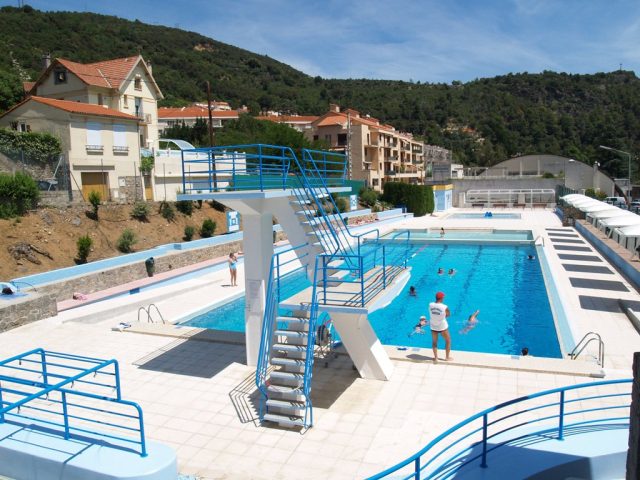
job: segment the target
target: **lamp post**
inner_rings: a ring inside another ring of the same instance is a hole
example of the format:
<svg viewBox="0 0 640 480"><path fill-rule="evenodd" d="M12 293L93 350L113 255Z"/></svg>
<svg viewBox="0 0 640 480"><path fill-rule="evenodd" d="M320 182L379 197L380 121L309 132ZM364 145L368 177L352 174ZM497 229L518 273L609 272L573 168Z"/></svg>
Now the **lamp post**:
<svg viewBox="0 0 640 480"><path fill-rule="evenodd" d="M564 162L564 184L565 190L567 187L567 178L568 174L567 167L567 160L565 157ZM571 158L569 160L568 158L569 166L575 161L575 160Z"/></svg>
<svg viewBox="0 0 640 480"><path fill-rule="evenodd" d="M630 198L631 186L631 160L632 156L631 153L610 147L602 145L600 145L599 148L602 149L618 153L627 156L628 160L628 178L627 193L627 197Z"/></svg>

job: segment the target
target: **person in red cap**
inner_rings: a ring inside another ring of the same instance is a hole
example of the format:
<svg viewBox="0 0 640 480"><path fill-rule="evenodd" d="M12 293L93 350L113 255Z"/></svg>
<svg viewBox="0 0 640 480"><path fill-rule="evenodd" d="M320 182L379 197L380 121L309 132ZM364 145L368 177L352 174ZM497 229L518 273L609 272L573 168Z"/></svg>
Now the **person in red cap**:
<svg viewBox="0 0 640 480"><path fill-rule="evenodd" d="M447 319L450 315L450 310L443 302L445 295L443 292L437 292L435 296L435 302L431 302L429 305L430 319L430 326L432 337L432 346L434 357L434 363L438 363L438 354L437 350L438 335L441 334L445 340L446 357L446 361L452 360L450 353L451 341Z"/></svg>

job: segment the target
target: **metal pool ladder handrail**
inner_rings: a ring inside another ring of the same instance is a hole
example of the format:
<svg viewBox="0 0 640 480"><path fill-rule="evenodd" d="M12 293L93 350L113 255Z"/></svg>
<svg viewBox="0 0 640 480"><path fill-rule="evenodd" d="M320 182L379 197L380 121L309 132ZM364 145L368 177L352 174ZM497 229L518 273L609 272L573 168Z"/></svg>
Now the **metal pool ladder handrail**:
<svg viewBox="0 0 640 480"><path fill-rule="evenodd" d="M538 245L538 240L541 240L541 246L545 247L545 241L543 236L542 235L538 235L534 241L534 245Z"/></svg>
<svg viewBox="0 0 640 480"><path fill-rule="evenodd" d="M162 314L156 304L152 303L145 307L143 306L139 307L138 312L138 322L140 322L140 312L143 311L147 314L147 322L150 323L155 323L151 315L151 307L154 307L161 319L163 324L167 323L166 322Z"/></svg>
<svg viewBox="0 0 640 480"><path fill-rule="evenodd" d="M605 348L604 343L601 337L598 333L594 332L589 332L582 337L582 338L570 353L569 357L573 360L577 359L584 350L591 342L596 341L598 342L598 364L604 368L604 358Z"/></svg>

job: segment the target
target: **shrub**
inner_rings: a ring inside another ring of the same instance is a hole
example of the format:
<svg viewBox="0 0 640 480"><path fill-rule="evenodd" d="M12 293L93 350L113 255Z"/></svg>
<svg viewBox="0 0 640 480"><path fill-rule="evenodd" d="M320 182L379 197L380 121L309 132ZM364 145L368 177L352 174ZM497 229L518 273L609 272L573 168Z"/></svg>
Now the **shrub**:
<svg viewBox="0 0 640 480"><path fill-rule="evenodd" d="M365 205L369 207L373 207L378 199L378 193L371 189L363 189L360 193L360 201Z"/></svg>
<svg viewBox="0 0 640 480"><path fill-rule="evenodd" d="M93 243L92 239L87 235L85 235L78 238L77 243L77 262L81 264L86 263L89 254Z"/></svg>
<svg viewBox="0 0 640 480"><path fill-rule="evenodd" d="M184 214L184 215L191 216L193 212L193 202L191 201L186 200L176 201L176 209L180 212Z"/></svg>
<svg viewBox="0 0 640 480"><path fill-rule="evenodd" d="M194 227L190 225L186 225L184 229L184 240L187 241L191 241L195 233L195 227Z"/></svg>
<svg viewBox="0 0 640 480"><path fill-rule="evenodd" d="M131 215L134 218L140 221L148 221L149 207L147 203L142 201L137 201L134 205Z"/></svg>
<svg viewBox="0 0 640 480"><path fill-rule="evenodd" d="M221 203L215 200L210 200L209 203L210 206L214 209L223 213L226 211L226 207Z"/></svg>
<svg viewBox="0 0 640 480"><path fill-rule="evenodd" d="M173 207L167 202L162 202L160 206L160 212L163 218L170 222L174 220L175 218L175 211Z"/></svg>
<svg viewBox="0 0 640 480"><path fill-rule="evenodd" d="M48 161L53 157L61 153L61 143L58 138L48 133L32 132L19 132L12 130L0 128L0 152L14 159L19 158L23 155L26 157L43 163Z"/></svg>
<svg viewBox="0 0 640 480"><path fill-rule="evenodd" d="M36 207L39 197L39 191L36 183L30 175L20 172L16 172L15 175L0 173L0 218L9 218L19 215L23 215L30 209Z"/></svg>
<svg viewBox="0 0 640 480"><path fill-rule="evenodd" d="M142 156L140 162L140 168L139 166L140 172L144 175L149 175L153 169L154 167L154 158L151 154L151 156Z"/></svg>
<svg viewBox="0 0 640 480"><path fill-rule="evenodd" d="M92 205L93 211L93 215L95 220L98 220L98 213L99 207L101 204L101 199L102 201L101 194L97 191L93 190L89 193L88 198L88 202Z"/></svg>
<svg viewBox="0 0 640 480"><path fill-rule="evenodd" d="M129 253L133 251L133 245L138 242L136 236L133 231L129 229L125 229L117 240L116 245L119 251L123 253Z"/></svg>
<svg viewBox="0 0 640 480"><path fill-rule="evenodd" d="M198 199L197 201L196 199L197 204L197 208L200 209L202 208L203 201L202 199Z"/></svg>
<svg viewBox="0 0 640 480"><path fill-rule="evenodd" d="M550 179L555 178L554 174L550 172L544 172L542 176L543 179Z"/></svg>
<svg viewBox="0 0 640 480"><path fill-rule="evenodd" d="M347 211L349 205L345 197L338 197L335 201L337 207L339 212L342 213L346 211Z"/></svg>
<svg viewBox="0 0 640 480"><path fill-rule="evenodd" d="M389 182L384 185L384 192L382 199L386 202L392 203L394 205L406 205L407 211L414 214L414 216L422 216L428 213L432 213L435 207L432 187L430 186L407 184L399 182Z"/></svg>
<svg viewBox="0 0 640 480"><path fill-rule="evenodd" d="M216 224L213 220L209 219L205 219L202 224L202 226L200 230L200 233L201 237L206 238L213 236L216 228Z"/></svg>

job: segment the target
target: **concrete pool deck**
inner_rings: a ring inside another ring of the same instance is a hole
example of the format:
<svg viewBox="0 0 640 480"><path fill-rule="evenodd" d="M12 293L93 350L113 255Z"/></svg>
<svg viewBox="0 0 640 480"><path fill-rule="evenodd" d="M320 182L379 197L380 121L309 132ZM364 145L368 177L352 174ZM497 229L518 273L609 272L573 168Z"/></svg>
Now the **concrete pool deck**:
<svg viewBox="0 0 640 480"><path fill-rule="evenodd" d="M162 325L135 325L146 333L111 331L121 321L136 323L135 310L111 314L122 299L113 299L99 308L95 303L65 312L55 317L0 334L0 358L37 347L105 358L116 358L120 361L124 395L143 406L149 438L172 446L177 450L180 472L206 479L229 478L360 478L378 472L409 456L445 429L481 409L512 398L550 388L591 381L584 373L540 368L546 359L512 359L511 363L523 366L509 369L491 363L488 355L454 351L455 364L429 362L430 351L406 352L410 360L392 357L395 372L388 382L359 379L347 356L340 355L325 369L319 361L314 376L313 398L315 426L304 433L274 428L260 427L257 423L254 369L245 365L245 346L236 344L239 335L220 337L185 327L172 327L181 337L165 336ZM611 273L568 272L562 264L569 263L558 255L571 252L556 249L546 228L563 228L551 210L517 210L523 219L446 219L444 215L412 219L386 228L478 228L531 229L546 239L544 249L576 335L597 330L603 337L606 347L606 379L631 377L632 352L640 349L640 337L623 313L585 309L580 297L595 296L640 301L640 296L613 267ZM242 293L242 287L230 287L227 269L191 281L175 295L168 295L175 285L152 290L167 297L157 303L165 318L172 321L203 306ZM621 282L628 292L573 286L571 278ZM559 361L590 369L597 369L593 361ZM84 311L78 318L91 318L91 322L74 320L73 310ZM473 357L480 357L484 364L466 365ZM238 283L243 284L244 270L240 265ZM602 257L595 251L578 253L584 255ZM570 262L589 266L587 261ZM151 295L143 301L154 301Z"/></svg>

